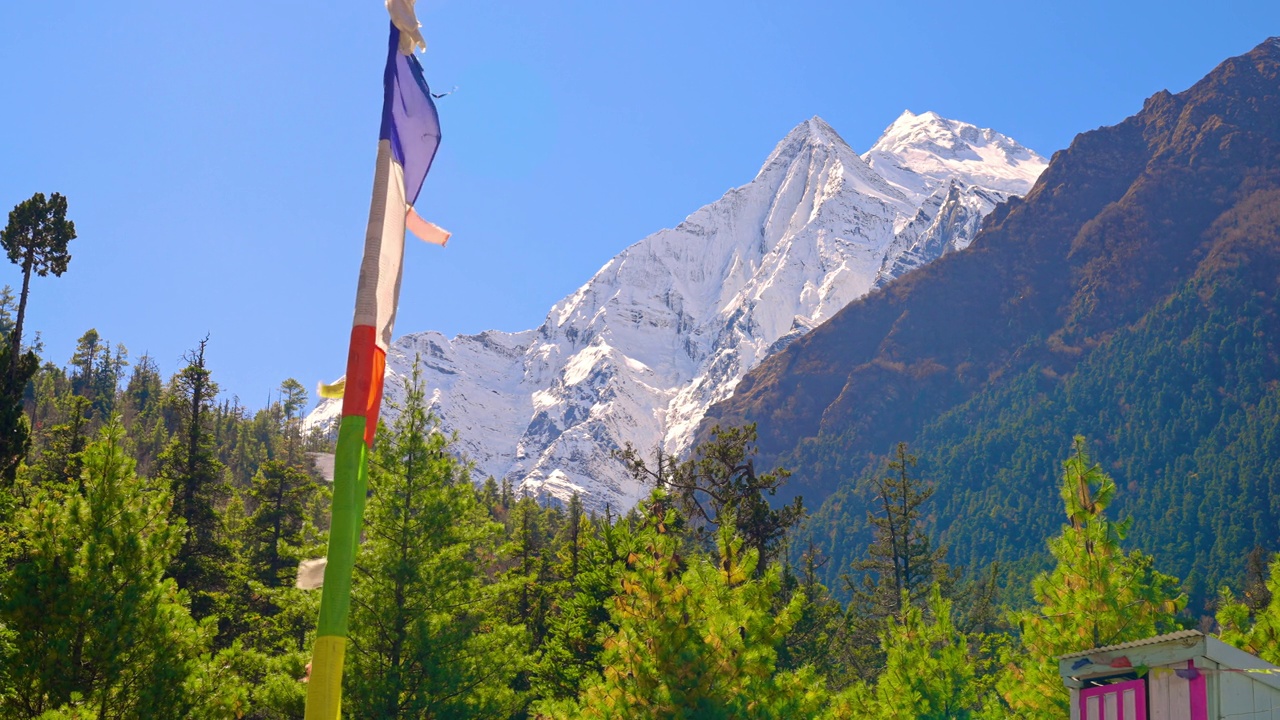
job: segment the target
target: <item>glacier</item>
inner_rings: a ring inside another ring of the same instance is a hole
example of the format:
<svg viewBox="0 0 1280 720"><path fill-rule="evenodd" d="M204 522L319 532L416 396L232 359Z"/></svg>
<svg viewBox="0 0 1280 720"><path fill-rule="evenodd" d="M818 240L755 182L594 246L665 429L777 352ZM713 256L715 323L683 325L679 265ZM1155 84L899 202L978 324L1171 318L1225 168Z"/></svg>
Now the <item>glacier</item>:
<svg viewBox="0 0 1280 720"><path fill-rule="evenodd" d="M693 213L675 228L661 230L624 249L576 291L553 306L539 327L521 332L490 331L448 338L437 332L410 333L397 339L388 351L384 419L404 400L404 382L417 358L431 409L441 420L442 430L458 434L457 450L475 466L473 477L507 479L523 493L566 500L577 492L587 508L627 510L650 490L632 479L613 452L628 442L645 452L656 447L677 455L686 452L708 406L729 396L744 373L860 296L946 253L967 247L987 212L1012 195L1026 194L1047 163L1044 158L1000 133L930 113L906 112L891 124L870 150L860 156L820 117L801 122L778 143L753 180ZM341 401L327 400L308 415L307 427L333 427L341 412Z"/></svg>

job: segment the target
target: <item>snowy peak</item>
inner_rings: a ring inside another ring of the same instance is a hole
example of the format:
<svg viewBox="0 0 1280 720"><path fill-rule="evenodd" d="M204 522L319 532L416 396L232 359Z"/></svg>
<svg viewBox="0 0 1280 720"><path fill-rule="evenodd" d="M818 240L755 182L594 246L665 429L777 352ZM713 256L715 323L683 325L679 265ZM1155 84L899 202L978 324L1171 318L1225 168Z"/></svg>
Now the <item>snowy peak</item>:
<svg viewBox="0 0 1280 720"><path fill-rule="evenodd" d="M821 180L822 185L816 187L804 186L812 192L816 191L825 198L833 195L839 186L889 205L899 206L899 210L910 212L908 206L915 204L908 196L888 182L853 149L844 140L829 124L819 117L815 116L794 127L778 144L766 160L752 184L776 187L787 179L802 178L809 181Z"/></svg>
<svg viewBox="0 0 1280 720"><path fill-rule="evenodd" d="M540 327L519 333L490 332L450 339L428 331L397 338L388 355L388 408L401 398L401 381L418 361L432 410L441 418L444 430L458 432L460 450L477 465L477 475L508 479L525 492L567 500L576 491L590 509L627 508L648 493L612 454L628 442L645 452L658 446L675 455L686 451L708 406L731 395L743 374L878 285L968 244L983 216L1014 189L1024 193L1034 178L1038 157L1002 135L929 114L899 118L868 156L859 155L820 117L800 122L774 147L755 178L694 212L674 228L659 231L624 249L578 289L552 307ZM340 402L328 401L311 414L308 424L331 423L340 413ZM985 183L991 176L1002 181L996 188Z"/></svg>
<svg viewBox="0 0 1280 720"><path fill-rule="evenodd" d="M921 202L953 178L963 178L969 183L1007 194L1025 194L1048 164L1044 158L1001 133L959 121L944 118L933 112L917 115L907 110L892 123L862 159L890 183L917 202Z"/></svg>
<svg viewBox="0 0 1280 720"><path fill-rule="evenodd" d="M817 115L796 125L778 144L762 168L762 172L771 165L780 157L791 157L807 147L822 147L852 151L850 147L831 126Z"/></svg>

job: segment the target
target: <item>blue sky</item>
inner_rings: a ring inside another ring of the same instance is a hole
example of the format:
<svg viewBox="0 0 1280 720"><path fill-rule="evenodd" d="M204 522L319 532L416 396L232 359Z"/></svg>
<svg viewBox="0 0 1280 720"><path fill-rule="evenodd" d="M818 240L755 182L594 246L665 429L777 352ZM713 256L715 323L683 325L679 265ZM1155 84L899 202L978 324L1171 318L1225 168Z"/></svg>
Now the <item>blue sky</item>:
<svg viewBox="0 0 1280 720"><path fill-rule="evenodd" d="M422 62L435 91L458 90L438 102L445 139L418 204L420 213L455 233L448 249L409 244L397 333L435 329L449 334L534 328L554 302L571 292L621 249L750 180L773 146L794 125L815 114L827 119L856 150L865 150L903 109L935 112L1002 131L1046 156L1066 146L1075 134L1124 119L1159 89L1183 90L1221 61L1280 33L1280 3L809 2L666 2L419 0L418 11L430 47ZM149 351L167 375L178 368L180 356L208 333L210 365L224 392L258 408L286 376L312 387L343 372L377 138L387 21L381 1L304 3L291 0L69 2L0 4L0 204L4 212L36 191L65 193L79 234L67 275L33 280L27 322L43 339L47 359L65 365L79 336L91 327L136 355ZM0 282L20 287L18 268L4 265Z"/></svg>

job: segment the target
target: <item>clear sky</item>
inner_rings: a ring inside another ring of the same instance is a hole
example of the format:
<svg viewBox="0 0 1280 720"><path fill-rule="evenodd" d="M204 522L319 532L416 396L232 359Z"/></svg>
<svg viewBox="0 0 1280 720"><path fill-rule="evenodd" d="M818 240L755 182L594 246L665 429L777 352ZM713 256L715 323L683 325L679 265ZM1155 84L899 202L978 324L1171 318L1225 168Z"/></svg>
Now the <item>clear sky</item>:
<svg viewBox="0 0 1280 720"><path fill-rule="evenodd" d="M862 152L902 110L937 113L1001 131L1048 157L1082 131L1122 120L1160 89L1183 90L1221 61L1280 33L1280 2L916 2L505 0L418 0L418 14L430 47L422 62L435 91L457 91L438 101L444 142L418 203L419 212L455 233L446 250L410 241L396 333L434 329L450 334L534 328L554 302L577 288L616 252L750 180L775 143L800 121L819 114ZM79 336L91 327L136 355L149 351L166 375L178 369L180 356L208 333L211 369L224 392L255 408L288 376L309 387L342 374L372 179L388 21L381 0L302 2L287 0L48 2L8 0L0 4L0 211L40 191L66 194L78 232L66 275L33 280L27 326L41 333L47 359L65 365ZM0 283L21 286L16 266L2 265Z"/></svg>

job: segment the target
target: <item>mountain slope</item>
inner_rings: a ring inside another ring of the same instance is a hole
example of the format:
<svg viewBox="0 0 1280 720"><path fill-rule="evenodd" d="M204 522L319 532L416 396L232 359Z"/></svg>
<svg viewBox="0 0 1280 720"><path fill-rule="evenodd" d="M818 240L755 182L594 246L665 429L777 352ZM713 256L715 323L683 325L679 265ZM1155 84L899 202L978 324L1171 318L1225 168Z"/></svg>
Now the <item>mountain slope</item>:
<svg viewBox="0 0 1280 720"><path fill-rule="evenodd" d="M435 332L406 335L395 342L388 357L388 400L400 397L400 381L418 356L434 408L482 473L508 479L528 491L564 498L579 491L590 507L629 507L646 491L631 480L610 453L625 443L677 452L686 448L708 404L726 397L744 373L886 279L968 244L982 215L1015 192L1024 192L1044 165L1043 159L1000 134L933 115L904 114L863 159L818 117L801 123L778 144L753 180L696 212L675 228L658 232L624 250L574 293L555 305L539 328L521 333L490 332L448 339ZM337 402L315 410L309 421L318 424L337 413Z"/></svg>
<svg viewBox="0 0 1280 720"><path fill-rule="evenodd" d="M1123 123L1082 134L1053 160L1027 197L998 207L966 250L948 255L854 303L746 376L731 398L707 411L718 422L759 421L762 451L795 467L796 478L788 492L803 494L812 506L827 500L810 527L841 563L859 554L865 514L865 479L896 440L910 440L938 485L936 528L962 563L1023 559L1058 524L1055 479L1072 432L1087 432L1122 487L1120 508L1136 514L1135 537L1206 592L1253 543L1273 547L1280 541L1280 486L1276 486L1277 386L1280 382L1280 229L1280 41L1270 40L1244 56L1228 60L1180 95L1160 92Z"/></svg>

